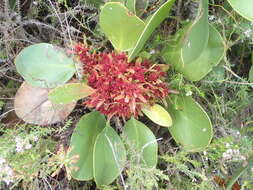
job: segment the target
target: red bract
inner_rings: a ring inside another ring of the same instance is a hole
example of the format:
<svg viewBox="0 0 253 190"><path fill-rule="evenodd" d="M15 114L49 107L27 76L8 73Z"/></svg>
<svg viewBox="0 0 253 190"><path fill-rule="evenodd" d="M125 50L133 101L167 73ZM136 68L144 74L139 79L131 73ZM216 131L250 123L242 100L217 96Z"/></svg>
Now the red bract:
<svg viewBox="0 0 253 190"><path fill-rule="evenodd" d="M163 81L165 74L158 65L153 65L147 60L140 62L128 62L126 54L122 53L90 53L90 49L80 43L75 46L75 52L83 65L84 73L87 77L88 81L88 85L97 90L91 95L90 95L84 103L89 107L98 110L109 117L116 116L126 118L130 118L132 115L136 117L141 113L141 108L146 104L152 105L157 101L166 97L169 91L167 84Z"/></svg>

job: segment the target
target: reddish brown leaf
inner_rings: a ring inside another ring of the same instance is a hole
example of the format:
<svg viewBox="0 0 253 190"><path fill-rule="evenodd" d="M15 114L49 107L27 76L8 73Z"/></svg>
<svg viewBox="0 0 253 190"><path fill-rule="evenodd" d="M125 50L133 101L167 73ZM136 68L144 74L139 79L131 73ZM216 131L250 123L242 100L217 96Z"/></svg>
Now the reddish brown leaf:
<svg viewBox="0 0 253 190"><path fill-rule="evenodd" d="M225 181L226 180L218 176L214 176L213 179L218 185L224 189L225 189L227 182ZM232 190L240 190L241 188L239 184L238 183L237 181L234 185L233 183Z"/></svg>
<svg viewBox="0 0 253 190"><path fill-rule="evenodd" d="M71 113L74 108L76 104L75 102L73 103L61 105L55 104L48 100L48 93L51 89L44 88L34 87L25 82L24 82L19 89L16 95L14 102L14 106L16 114L22 119L26 122L28 123L40 125L46 125L55 123L59 122L63 120Z"/></svg>

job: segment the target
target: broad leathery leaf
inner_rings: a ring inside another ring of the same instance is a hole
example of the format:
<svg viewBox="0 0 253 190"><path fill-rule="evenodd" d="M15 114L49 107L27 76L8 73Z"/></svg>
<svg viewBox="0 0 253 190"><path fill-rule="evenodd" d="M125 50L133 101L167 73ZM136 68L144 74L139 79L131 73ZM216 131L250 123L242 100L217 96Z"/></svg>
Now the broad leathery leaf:
<svg viewBox="0 0 253 190"><path fill-rule="evenodd" d="M24 82L18 90L14 100L14 106L17 116L24 120L25 122L33 124L42 125L47 125L56 123L62 121L71 113L74 108L76 104L77 103L73 102L69 104L62 105L54 104L49 100L48 99L48 93L51 89L36 87L34 87L30 85L26 82Z"/></svg>
<svg viewBox="0 0 253 190"><path fill-rule="evenodd" d="M93 112L86 114L82 116L75 129L72 135L70 143L69 154L69 158L73 158L73 162L72 162L66 166L71 170L71 176L76 179L79 180L89 180L93 178L93 154L94 146L96 138L100 132L104 129L106 125L106 121L104 116L97 111L93 111Z"/></svg>
<svg viewBox="0 0 253 190"><path fill-rule="evenodd" d="M116 2L110 2L105 4L102 8L100 15L100 19L99 23L102 30L106 35L111 42L115 49L119 51L127 51L133 48L135 45L139 37L145 26L144 22L135 15L125 7L122 3Z"/></svg>
<svg viewBox="0 0 253 190"><path fill-rule="evenodd" d="M151 130L144 124L137 120L133 118L132 118L128 121L127 121L124 127L124 131L126 136L127 144L129 145L129 149L133 152L133 150L135 151L133 157L136 158L137 163L135 164L140 165L140 163L142 167L151 168L155 168L157 163L157 159L158 145L155 137Z"/></svg>
<svg viewBox="0 0 253 190"><path fill-rule="evenodd" d="M66 83L74 74L76 70L74 60L66 55L63 50L57 47L50 44L44 43L40 43L38 44L32 45L22 50L18 55L15 60L15 64L18 72L30 85L45 88L53 88L59 85Z"/></svg>
<svg viewBox="0 0 253 190"><path fill-rule="evenodd" d="M170 9L175 1L176 0L169 0L161 6L150 18L146 24L145 28L144 29L139 37L137 42L132 50L130 50L129 55L129 61L133 60L138 54L141 50L155 29L168 15Z"/></svg>
<svg viewBox="0 0 253 190"><path fill-rule="evenodd" d="M204 150L206 146L208 146L213 136L213 131L211 122L207 114L198 103L195 102L191 97L183 96L170 96L172 101L168 100L169 105L168 110L170 113L173 120L173 125L169 129L170 132L175 141L181 145L182 145L185 150L193 152Z"/></svg>
<svg viewBox="0 0 253 190"><path fill-rule="evenodd" d="M253 5L252 0L227 0L234 10L240 15L250 21L253 22Z"/></svg>
<svg viewBox="0 0 253 190"><path fill-rule="evenodd" d="M103 130L97 137L94 148L93 156L94 162L93 160L93 165L94 179L98 187L105 185L108 185L114 181L120 174L125 164L126 160L126 151L123 143L118 135L113 128L108 125L110 124L107 124L107 125Z"/></svg>
<svg viewBox="0 0 253 190"><path fill-rule="evenodd" d="M209 25L209 38L208 43L206 47L202 52L200 56L192 62L184 63L183 60L178 60L178 62L171 62L171 53L169 49L164 52L163 56L166 61L171 63L177 71L183 74L185 78L192 81L196 81L200 80L204 77L220 62L223 57L225 53L225 45L223 40L221 36L217 30L211 25Z"/></svg>
<svg viewBox="0 0 253 190"><path fill-rule="evenodd" d="M95 92L95 90L87 85L88 84L80 83L70 83L59 86L49 92L48 96L49 100L56 104L66 104L86 97L90 95Z"/></svg>
<svg viewBox="0 0 253 190"><path fill-rule="evenodd" d="M251 63L252 65L249 72L249 78L250 82L253 82L253 53L252 51L251 59Z"/></svg>
<svg viewBox="0 0 253 190"><path fill-rule="evenodd" d="M200 0L199 3L199 7L198 14L195 20L191 22L178 31L175 35L173 39L169 42L167 47L165 49L162 54L166 54L166 62L167 60L170 64L177 65L182 65L183 68L185 64L186 65L190 63L198 58L206 47L208 43L209 36L208 17L208 4L207 0Z"/></svg>
<svg viewBox="0 0 253 190"><path fill-rule="evenodd" d="M156 104L152 106L147 106L142 108L142 112L151 120L155 123L161 126L166 127L170 127L172 124L172 120L170 114L161 106L157 104Z"/></svg>
<svg viewBox="0 0 253 190"><path fill-rule="evenodd" d="M182 59L185 64L187 64L195 60L201 55L203 51L206 47L208 43L209 34L208 15L208 0L200 0L199 3L200 3L198 13L198 15L195 21L191 24L190 25L187 30L184 34L183 44L182 46L181 53Z"/></svg>

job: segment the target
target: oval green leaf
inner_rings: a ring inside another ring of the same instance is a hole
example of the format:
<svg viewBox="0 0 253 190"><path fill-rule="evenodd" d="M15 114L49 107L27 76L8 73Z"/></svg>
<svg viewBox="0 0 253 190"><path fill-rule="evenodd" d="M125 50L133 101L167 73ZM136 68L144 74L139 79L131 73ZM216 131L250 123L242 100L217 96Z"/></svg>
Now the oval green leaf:
<svg viewBox="0 0 253 190"><path fill-rule="evenodd" d="M134 150L135 155L133 155L137 162L137 165L141 164L142 167L151 168L155 168L157 163L157 159L158 145L155 137L151 130L144 124L133 118L132 118L125 124L124 129L124 131L126 136L126 140L128 145L131 150L130 152Z"/></svg>
<svg viewBox="0 0 253 190"><path fill-rule="evenodd" d="M146 25L140 36L138 37L138 41L136 41L136 43L134 47L129 53L129 61L133 60L138 54L141 50L155 29L168 15L170 9L175 1L176 0L169 0L161 6L151 17L146 24Z"/></svg>
<svg viewBox="0 0 253 190"><path fill-rule="evenodd" d="M30 85L38 87L47 88L53 88L59 85L66 83L74 74L76 70L75 67L74 60L66 55L63 50L57 47L50 44L44 43L40 43L38 44L32 45L22 50L18 55L15 60L16 67L18 72Z"/></svg>
<svg viewBox="0 0 253 190"><path fill-rule="evenodd" d="M106 125L106 121L103 115L96 111L94 111L83 116L78 123L72 135L70 144L69 153L69 158L73 158L73 162L66 166L70 169L71 175L72 177L78 180L89 180L93 178L93 154L94 146L96 138L100 132L104 129Z"/></svg>
<svg viewBox="0 0 253 190"><path fill-rule="evenodd" d="M182 145L185 150L194 152L203 150L207 146L208 146L213 136L213 131L211 121L206 113L199 104L194 101L191 97L183 96L176 96L172 97L172 101L168 101L169 105L168 110L170 113L173 120L173 125L169 129L170 132L175 141L181 145Z"/></svg>
<svg viewBox="0 0 253 190"><path fill-rule="evenodd" d="M204 49L199 57L193 61L187 63L180 59L176 61L174 59L176 54L173 55L173 53L170 48L166 49L163 54L163 56L166 62L171 63L177 71L183 74L185 78L192 81L196 81L200 80L208 74L213 68L214 67L219 64L223 57L225 52L225 45L223 40L221 36L217 30L211 25L209 25L209 38L208 43L205 49Z"/></svg>
<svg viewBox="0 0 253 190"><path fill-rule="evenodd" d="M199 3L200 3L197 16L195 20L187 25L177 32L173 39L169 43L165 49L162 54L164 55L166 61L173 65L178 71L177 67L184 69L185 66L191 63L199 58L208 45L209 34L208 15L208 0L200 0ZM193 74L195 77L195 70L193 70Z"/></svg>
<svg viewBox="0 0 253 190"><path fill-rule="evenodd" d="M248 20L253 22L253 5L252 0L228 0L228 1L232 7L238 14L247 19L248 19Z"/></svg>
<svg viewBox="0 0 253 190"><path fill-rule="evenodd" d="M209 34L208 17L208 0L200 0L199 3L200 3L197 17L193 23L186 27L187 29L184 34L183 37L183 42L181 52L182 59L185 64L189 63L195 60L201 55L203 51L206 47L208 43Z"/></svg>
<svg viewBox="0 0 253 190"><path fill-rule="evenodd" d="M198 58L188 64L183 64L185 65L180 68L178 67L178 71L182 71L181 72L187 79L192 81L196 81L200 80L210 72L213 68L214 67L218 65L222 59L225 53L225 44L219 32L211 25L209 25L209 38L208 43L206 47ZM175 68L180 65L178 64Z"/></svg>
<svg viewBox="0 0 253 190"><path fill-rule="evenodd" d="M155 105L147 107L142 108L142 112L151 120L155 123L161 126L166 127L170 127L172 124L172 120L170 114L161 106L157 104L155 104Z"/></svg>
<svg viewBox="0 0 253 190"><path fill-rule="evenodd" d="M198 58L191 62L185 63L181 60L178 62L171 62L175 69L184 75L185 78L192 81L196 81L200 80L204 77L220 62L223 57L225 53L225 45L223 40L221 36L217 30L211 25L209 25L209 38L208 43L206 47ZM169 51L168 53L164 55L165 60L169 61L170 59Z"/></svg>
<svg viewBox="0 0 253 190"><path fill-rule="evenodd" d="M94 163L93 167L94 177L96 183L99 187L104 185L108 185L114 181L120 174L125 164L126 158L126 151L123 143L118 135L113 128L112 128L108 125L98 136L96 140L93 155Z"/></svg>
<svg viewBox="0 0 253 190"><path fill-rule="evenodd" d="M49 92L48 96L49 100L56 104L66 104L86 97L92 94L95 90L87 85L83 83L70 83L57 87Z"/></svg>
<svg viewBox="0 0 253 190"><path fill-rule="evenodd" d="M125 7L122 3L116 2L109 2L104 5L101 11L100 15L100 19L99 23L102 30L106 35L111 42L115 49L119 51L127 51L133 48L145 26L144 22L135 15Z"/></svg>

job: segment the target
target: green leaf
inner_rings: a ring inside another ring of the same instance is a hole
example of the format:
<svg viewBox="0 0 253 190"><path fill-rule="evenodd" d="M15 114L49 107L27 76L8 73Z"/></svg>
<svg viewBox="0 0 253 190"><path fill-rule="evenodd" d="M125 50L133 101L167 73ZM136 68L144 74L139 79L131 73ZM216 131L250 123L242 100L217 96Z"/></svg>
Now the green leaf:
<svg viewBox="0 0 253 190"><path fill-rule="evenodd" d="M171 101L168 100L169 105L168 110L171 115L173 121L173 125L169 129L170 133L177 143L181 144L185 150L194 152L203 150L207 146L208 146L211 140L213 135L213 131L211 121L206 113L199 104L194 101L191 97L183 96L171 96Z"/></svg>
<svg viewBox="0 0 253 190"><path fill-rule="evenodd" d="M151 168L155 168L157 163L157 157L158 147L156 139L154 135L150 129L145 125L137 120L133 118L132 118L125 124L124 129L124 131L126 135L127 142L131 151L135 150L136 155L132 155L137 158L137 165L141 164L143 168L144 167Z"/></svg>
<svg viewBox="0 0 253 190"><path fill-rule="evenodd" d="M126 159L126 151L124 146L120 138L113 128L111 128L108 124L105 129L99 134L96 140L93 155L95 156L93 157L94 163L93 168L95 183L96 181L97 186L109 185L111 183L119 176L124 166Z"/></svg>
<svg viewBox="0 0 253 190"><path fill-rule="evenodd" d="M74 60L66 55L63 50L57 47L50 44L44 43L40 43L38 44L32 45L22 50L18 55L15 60L16 67L18 72L30 85L39 87L48 88L53 88L59 85L66 83L74 74L76 70L75 67Z"/></svg>
<svg viewBox="0 0 253 190"><path fill-rule="evenodd" d="M197 81L201 79L205 76L220 62L224 55L225 51L225 45L221 36L217 30L211 25L209 25L209 38L207 46L204 49L199 57L191 62L185 62L181 59L176 62L172 62L173 58L170 49L167 49L163 55L164 59L172 64L176 70L183 74L186 79L193 81Z"/></svg>
<svg viewBox="0 0 253 190"><path fill-rule="evenodd" d="M198 16L195 21L188 26L186 31L183 36L183 42L181 51L182 59L185 64L189 63L195 60L200 56L207 45L209 36L208 15L208 0L199 0L200 3L198 12Z"/></svg>
<svg viewBox="0 0 253 190"><path fill-rule="evenodd" d="M155 29L168 15L169 11L173 4L175 0L169 0L161 6L152 16L148 21L144 29L139 37L137 42L132 50L130 50L129 55L129 61L133 60L138 54L141 50Z"/></svg>
<svg viewBox="0 0 253 190"><path fill-rule="evenodd" d="M170 114L161 106L157 104L155 104L155 105L147 107L142 108L142 112L150 119L155 123L161 126L166 127L170 127L172 124L172 120Z"/></svg>
<svg viewBox="0 0 253 190"><path fill-rule="evenodd" d="M174 66L176 70L184 74L187 73L185 77L190 80L200 80L203 76L209 72L212 65L216 65L220 60L221 54L223 55L224 50L216 55L216 50L210 57L209 56L210 52L210 48L213 48L213 42L208 40L218 39L220 38L219 34L215 34L215 37L213 37L213 33L217 33L214 29L208 25L208 0L200 0L198 14L195 20L184 27L178 32L165 49L162 54L166 61ZM223 44L220 39L218 44L222 44L221 47L219 46L220 49L224 48ZM209 34L209 29L212 30L212 35L210 38ZM196 65L201 65L202 66L194 70ZM188 73L190 71L190 76ZM213 58L213 54L215 55Z"/></svg>
<svg viewBox="0 0 253 190"><path fill-rule="evenodd" d="M94 111L83 116L78 123L72 135L70 144L69 153L69 157L73 159L73 163L69 164L67 167L70 169L72 177L78 180L89 180L93 178L93 154L94 146L96 138L100 132L104 129L106 125L106 121L103 115L96 111Z"/></svg>
<svg viewBox="0 0 253 190"><path fill-rule="evenodd" d="M83 98L88 96L92 94L95 90L83 83L70 83L57 87L49 92L48 96L49 100L56 104L66 104L71 102L76 101Z"/></svg>
<svg viewBox="0 0 253 190"><path fill-rule="evenodd" d="M169 55L169 60L171 64L180 64L184 65L189 63L198 58L207 45L209 36L208 17L208 0L200 0L199 5L198 14L195 20L191 22L178 31L174 37L169 43L167 48L165 49L165 53Z"/></svg>
<svg viewBox="0 0 253 190"><path fill-rule="evenodd" d="M253 5L252 0L227 0L235 11L240 15L245 18L248 19L248 20L253 22Z"/></svg>
<svg viewBox="0 0 253 190"><path fill-rule="evenodd" d="M115 49L119 51L127 51L133 48L145 26L144 22L126 8L122 3L116 2L109 2L104 5L101 11L100 15L100 19L99 23L102 30L106 35L111 42Z"/></svg>

